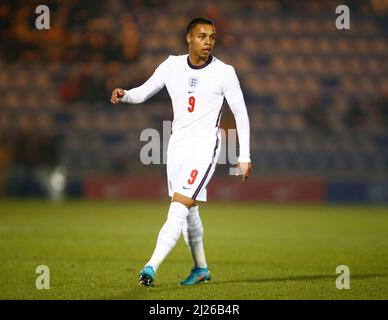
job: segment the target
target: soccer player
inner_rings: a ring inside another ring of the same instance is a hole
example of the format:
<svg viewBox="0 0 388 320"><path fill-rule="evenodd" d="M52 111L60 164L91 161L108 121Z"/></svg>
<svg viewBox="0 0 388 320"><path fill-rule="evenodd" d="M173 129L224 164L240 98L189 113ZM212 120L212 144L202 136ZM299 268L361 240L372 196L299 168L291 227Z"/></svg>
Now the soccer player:
<svg viewBox="0 0 388 320"><path fill-rule="evenodd" d="M188 44L189 54L169 57L159 65L152 76L141 86L128 90L117 88L112 91L111 102L115 104L121 102L134 104L142 103L166 86L172 101L174 116L171 135L167 152L167 166L168 188L171 201L166 221L160 231L153 254L140 273L139 282L147 287L153 283L157 269L175 245L182 232L192 256L194 265L188 277L181 282L182 285L191 285L212 279L206 261L203 243L203 228L199 213L198 201L207 201L206 187L213 175L221 147L219 127L225 97L235 117L240 147L237 167L242 176L243 181L247 179L251 173L252 167L250 157L250 124L242 92L234 68L224 63L211 54L215 43L215 28L212 22L204 18L194 18L187 26L186 40Z"/></svg>

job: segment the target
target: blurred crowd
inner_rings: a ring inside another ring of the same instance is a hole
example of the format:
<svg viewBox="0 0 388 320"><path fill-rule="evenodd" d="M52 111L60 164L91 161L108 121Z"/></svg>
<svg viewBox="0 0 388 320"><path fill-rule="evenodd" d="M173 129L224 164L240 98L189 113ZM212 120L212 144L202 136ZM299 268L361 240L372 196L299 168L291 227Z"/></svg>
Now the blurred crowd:
<svg viewBox="0 0 388 320"><path fill-rule="evenodd" d="M106 62L113 61L129 63L136 61L140 53L140 43L147 40L142 38L142 29L153 22L153 17L152 13L161 9L172 9L176 2L165 0L113 0L104 2L89 0L70 0L64 1L50 0L44 1L50 10L50 32L36 32L35 25L36 14L35 9L41 2L36 0L31 1L15 0L0 3L0 34L2 40L0 44L0 59L7 61L32 62L42 61L50 63L99 62ZM294 0L274 0L260 1L243 0L233 3L239 9L247 12L258 9L265 13L278 12L294 13L305 12L311 14L334 13L339 1L332 0L318 1ZM219 6L216 1L197 2L187 1L187 5L192 7L192 16L205 16L213 20L217 26L217 40L222 44L228 44L228 36L225 31L229 20L223 15ZM352 13L363 13L385 15L388 9L388 3L384 0L343 0L340 4L350 5Z"/></svg>
<svg viewBox="0 0 388 320"><path fill-rule="evenodd" d="M170 54L183 54L187 52L184 36L186 24L193 16L205 16L215 22L217 35L216 56L236 67L248 105L252 124L252 158L258 158L257 171L306 169L310 165L309 158L314 146L307 140L310 130L318 132L323 147L329 135L340 134L354 139L352 154L357 154L359 143L352 135L357 131L362 132L365 143L365 166L361 164L360 169L368 168L368 157L380 156L380 167L372 163L371 168L386 168L388 162L380 151L388 143L384 135L388 126L387 41L386 43L388 0L320 1L292 0L233 1L125 0L98 1L88 0L44 1L50 10L50 30L37 31L35 27L35 8L42 3L38 1L15 0L0 3L0 91L2 98L0 113L0 194L7 179L15 182L23 170L29 172L68 163L78 177L91 171L137 171L128 154L139 150L139 145L129 140L137 140L139 128L154 126L171 116L168 96L165 91L154 97L146 110L107 109L111 89L118 86L129 88L139 85L150 76L155 67ZM351 31L340 32L334 28L335 8L339 3L351 7ZM234 125L231 113L225 112L222 125L230 128ZM295 165L283 152L288 148L291 153L302 155ZM337 143L330 151L339 152L328 156L339 156L344 144ZM80 143L89 131L94 135ZM321 170L319 166L312 166L309 170ZM21 184L17 183L9 189L14 190ZM302 133L300 138L289 133ZM271 166L279 162L277 169Z"/></svg>
<svg viewBox="0 0 388 320"><path fill-rule="evenodd" d="M350 99L343 113L341 121L350 129L361 129L366 127L370 116L374 116L381 119L381 124L386 128L388 128L388 84L380 88L379 97L373 101L368 101L364 103L356 99ZM304 120L311 128L319 130L323 132L330 132L331 130L329 115L330 110L328 110L322 105L321 97L317 97L308 102L303 112Z"/></svg>
<svg viewBox="0 0 388 320"><path fill-rule="evenodd" d="M163 5L164 0L144 1L124 1L116 0L104 2L91 0L79 1L75 0L63 1L49 0L44 3L50 10L50 32L36 32L35 23L36 16L35 9L40 3L39 1L23 1L1 2L0 8L2 47L2 58L8 61L31 62L43 61L50 63L67 63L87 61L92 62L124 61L129 62L136 60L139 54L139 47L140 37L138 25L140 21L136 20L132 13L140 7L145 9L149 6L156 7Z"/></svg>

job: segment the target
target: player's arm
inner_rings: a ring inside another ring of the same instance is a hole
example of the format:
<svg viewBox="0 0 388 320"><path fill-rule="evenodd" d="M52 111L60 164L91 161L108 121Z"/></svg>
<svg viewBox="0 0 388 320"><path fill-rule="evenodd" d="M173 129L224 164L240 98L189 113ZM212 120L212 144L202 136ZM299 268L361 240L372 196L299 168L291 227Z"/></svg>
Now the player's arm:
<svg viewBox="0 0 388 320"><path fill-rule="evenodd" d="M239 149L239 156L237 165L237 169L241 172L243 181L245 181L250 175L252 171L252 165L250 157L250 126L249 119L243 95L237 76L232 66L228 74L224 89L224 93L227 101L234 116L236 124L240 148Z"/></svg>
<svg viewBox="0 0 388 320"><path fill-rule="evenodd" d="M111 100L112 103L115 104L122 102L134 104L142 103L158 92L164 87L165 83L165 77L167 66L169 58L168 58L158 67L150 78L142 85L138 87L129 90L125 90L121 88L116 88L112 91Z"/></svg>

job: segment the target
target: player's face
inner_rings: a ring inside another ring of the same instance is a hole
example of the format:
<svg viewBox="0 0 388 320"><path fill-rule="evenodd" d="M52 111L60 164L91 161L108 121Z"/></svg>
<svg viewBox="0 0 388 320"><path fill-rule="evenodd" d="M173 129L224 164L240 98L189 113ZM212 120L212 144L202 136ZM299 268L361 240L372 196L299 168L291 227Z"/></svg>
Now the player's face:
<svg viewBox="0 0 388 320"><path fill-rule="evenodd" d="M215 41L215 30L214 26L206 24L198 24L192 29L190 33L187 37L187 41L193 52L196 56L205 59L211 54L214 47Z"/></svg>

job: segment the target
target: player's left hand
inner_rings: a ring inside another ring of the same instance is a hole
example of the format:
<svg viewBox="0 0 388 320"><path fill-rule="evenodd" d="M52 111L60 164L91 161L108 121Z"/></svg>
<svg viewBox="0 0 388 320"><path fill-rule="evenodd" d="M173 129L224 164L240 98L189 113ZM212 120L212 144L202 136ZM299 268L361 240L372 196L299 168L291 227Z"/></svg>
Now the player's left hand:
<svg viewBox="0 0 388 320"><path fill-rule="evenodd" d="M238 162L237 165L237 169L242 175L242 181L244 181L248 179L248 178L251 174L252 170L252 163L250 162Z"/></svg>

